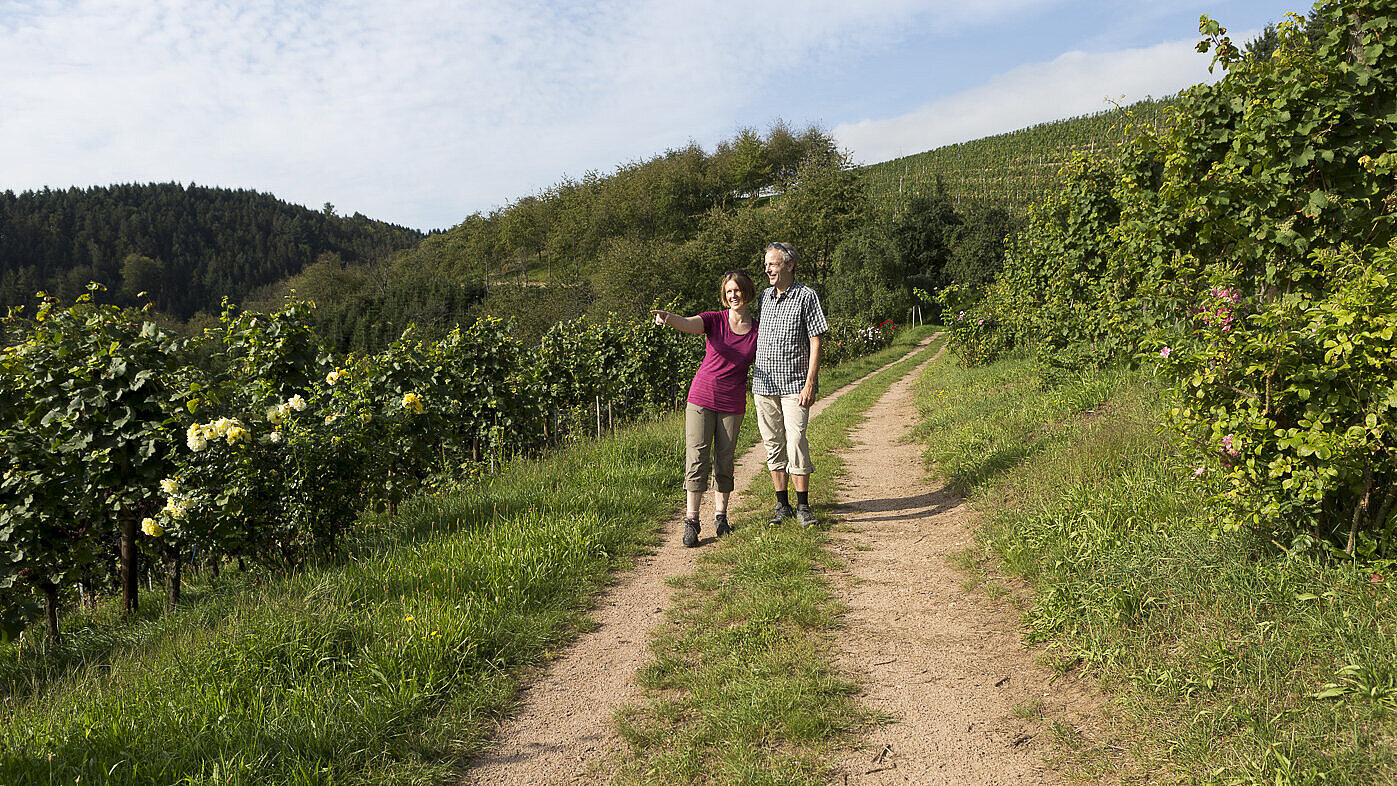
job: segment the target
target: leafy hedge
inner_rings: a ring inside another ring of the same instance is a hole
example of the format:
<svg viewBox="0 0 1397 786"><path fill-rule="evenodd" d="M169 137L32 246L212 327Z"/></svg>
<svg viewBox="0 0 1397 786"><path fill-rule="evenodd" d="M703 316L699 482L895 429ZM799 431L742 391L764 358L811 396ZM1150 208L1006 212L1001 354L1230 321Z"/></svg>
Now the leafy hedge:
<svg viewBox="0 0 1397 786"><path fill-rule="evenodd" d="M282 570L335 550L336 540L366 505L393 504L434 479L477 475L513 455L534 453L571 436L677 403L702 345L650 324L559 322L535 349L512 340L498 320L485 319L434 342L418 341L410 330L380 354L341 356L328 354L312 327L310 305L296 301L274 314L224 312L218 326L188 341L162 330L142 314L95 303L88 295L66 308L47 298L31 318L12 311L11 324L22 323L25 339L0 351L0 545L0 638L15 634L39 611L35 593L46 601L51 633L55 633L60 596L79 584L100 588L119 578L128 611L136 609L141 557L162 562L170 603L177 603L182 563L192 555L215 567L225 557Z"/></svg>
<svg viewBox="0 0 1397 786"><path fill-rule="evenodd" d="M1327 543L1352 553L1393 554L1397 547L1391 516L1397 465L1391 433L1397 400L1397 360L1390 343L1397 302L1393 212L1397 201L1397 5L1391 0L1318 3L1307 18L1293 15L1279 26L1279 46L1269 55L1243 55L1221 26L1204 16L1200 51L1212 51L1226 78L1182 93L1173 122L1161 130L1147 129L1113 159L1079 160L1068 169L1066 188L1035 210L1011 249L1000 277L952 323L952 337L963 358L980 363L1014 347L1026 349L1063 371L1122 362L1156 363L1177 382L1179 402L1170 418L1193 452L1199 472L1219 472L1226 480L1217 523L1220 529L1249 528L1287 548Z"/></svg>

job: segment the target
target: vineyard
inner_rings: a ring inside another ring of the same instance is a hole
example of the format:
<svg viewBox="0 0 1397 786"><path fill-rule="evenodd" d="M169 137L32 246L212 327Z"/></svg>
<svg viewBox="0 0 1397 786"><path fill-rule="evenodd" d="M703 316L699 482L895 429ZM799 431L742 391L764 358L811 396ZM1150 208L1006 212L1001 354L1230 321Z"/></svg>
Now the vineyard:
<svg viewBox="0 0 1397 786"><path fill-rule="evenodd" d="M1177 121L1142 134L1110 157L1079 161L1064 170L1063 187L1029 215L999 277L972 308L963 308L953 287L942 293L956 319L952 335L964 358L982 362L1017 347L1066 372L1129 361L1155 368L1176 386L1168 417L1198 478L1213 484L1218 531L1252 533L1270 546L1301 552L1333 550L1345 558L1396 556L1397 454L1392 425L1397 409L1397 366L1391 348L1397 313L1396 148L1397 23L1391 2L1325 3L1308 19L1296 15L1280 25L1275 53L1257 58L1242 52L1215 21L1203 18L1201 51L1210 50L1224 80L1192 88L1177 99Z"/></svg>
<svg viewBox="0 0 1397 786"><path fill-rule="evenodd" d="M76 599L119 588L128 614L138 608L141 577L161 577L169 606L178 603L186 564L216 572L226 560L279 573L333 553L361 510L392 508L412 493L493 472L516 456L535 455L573 437L600 434L618 423L681 404L703 343L632 319L558 322L534 348L513 341L500 321L486 318L433 342L418 340L410 330L380 354L336 356L328 352L312 327L312 304L294 301L272 315L224 311L218 326L191 340L163 331L141 313L98 304L88 295L67 306L46 298L31 317L14 310L8 322L26 337L0 353L0 462L0 540L6 544L0 570L4 637L16 636L44 608L49 636L57 637L59 610ZM833 362L887 345L892 332L838 322L829 342Z"/></svg>
<svg viewBox="0 0 1397 786"><path fill-rule="evenodd" d="M1042 201L1063 183L1061 169L1079 155L1107 155L1136 136L1144 128L1164 127L1177 101L1176 97L1145 101L1089 115L1044 123L1020 130L956 144L863 167L862 171L871 204L882 214L897 216L910 198L932 195L939 179L957 206L968 200L983 201L1021 215L1028 206Z"/></svg>

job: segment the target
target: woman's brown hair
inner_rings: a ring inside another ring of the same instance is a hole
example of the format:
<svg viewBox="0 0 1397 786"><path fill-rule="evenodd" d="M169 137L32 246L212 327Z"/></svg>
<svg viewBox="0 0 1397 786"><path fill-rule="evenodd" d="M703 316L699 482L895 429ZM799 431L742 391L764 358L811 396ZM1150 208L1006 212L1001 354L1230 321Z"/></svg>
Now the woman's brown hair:
<svg viewBox="0 0 1397 786"><path fill-rule="evenodd" d="M724 294L728 281L736 281L745 303L751 303L755 298L755 288L753 282L745 271L739 270L731 270L724 274L720 282L719 293L720 302L725 308L729 305L725 300Z"/></svg>

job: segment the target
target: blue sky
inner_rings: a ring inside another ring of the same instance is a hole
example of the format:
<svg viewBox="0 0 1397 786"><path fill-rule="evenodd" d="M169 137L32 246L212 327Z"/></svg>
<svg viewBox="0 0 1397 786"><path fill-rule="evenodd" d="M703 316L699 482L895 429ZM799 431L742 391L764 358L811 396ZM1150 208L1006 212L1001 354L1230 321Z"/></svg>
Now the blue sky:
<svg viewBox="0 0 1397 786"><path fill-rule="evenodd" d="M797 130L818 123L858 162L868 163L1154 96L1209 79L1207 55L1194 54L1199 14L1208 13L1242 41L1299 6L1253 0L1210 2L1059 0L714 2L365 0L325 3L296 0L0 0L0 175L0 191L166 181L256 189L315 209L329 201L338 209L423 229L444 228L590 170L601 172L695 142L707 149L749 127L764 131L780 119Z"/></svg>

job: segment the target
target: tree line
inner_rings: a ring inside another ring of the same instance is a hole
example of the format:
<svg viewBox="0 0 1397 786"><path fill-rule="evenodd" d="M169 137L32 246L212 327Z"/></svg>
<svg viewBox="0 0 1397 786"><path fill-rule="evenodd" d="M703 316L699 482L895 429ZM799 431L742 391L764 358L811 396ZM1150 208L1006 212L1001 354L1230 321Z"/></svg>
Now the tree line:
<svg viewBox="0 0 1397 786"><path fill-rule="evenodd" d="M200 311L217 315L224 297L239 302L256 289L296 274L324 253L352 262L369 262L417 244L424 236L418 231L369 219L361 214L339 217L330 205L317 212L255 191L165 183L0 193L0 306L30 304L39 290L70 300L86 292L89 281L104 285L104 298L121 305L142 305L152 301L163 315L186 321Z"/></svg>
<svg viewBox="0 0 1397 786"><path fill-rule="evenodd" d="M827 133L814 126L797 133L779 122L763 133L747 128L709 152L694 144L620 166L609 175L591 171L485 213L472 214L451 229L426 236L379 222L293 206L255 192L167 184L0 194L0 304L32 304L39 290L70 300L97 281L103 301L132 307L153 303L170 325L192 335L215 324L225 298L246 311L275 312L290 294L313 302L317 332L337 351L378 351L410 325L433 339L486 315L509 319L516 339L534 343L557 321L641 312L661 302L687 312L715 307L713 284L727 269L744 268L757 275L762 247L775 238L794 242L801 252L800 278L820 291L832 316L863 327L905 317L918 302L913 288L929 292L949 281L978 281L993 273L1012 222L1003 208L954 198L940 185L911 200L878 208L870 198L867 183Z"/></svg>

